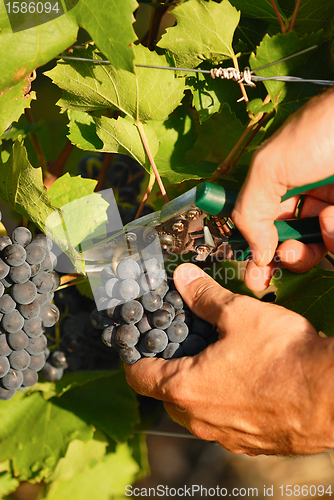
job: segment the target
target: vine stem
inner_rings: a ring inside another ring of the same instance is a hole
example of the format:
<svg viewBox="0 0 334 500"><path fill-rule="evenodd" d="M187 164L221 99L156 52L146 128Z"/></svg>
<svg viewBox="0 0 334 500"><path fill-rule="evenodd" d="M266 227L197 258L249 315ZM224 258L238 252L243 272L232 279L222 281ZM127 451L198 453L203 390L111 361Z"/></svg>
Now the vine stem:
<svg viewBox="0 0 334 500"><path fill-rule="evenodd" d="M297 0L296 3L293 13L288 29L288 31L291 31L293 29L296 19L297 15L301 2L301 0Z"/></svg>
<svg viewBox="0 0 334 500"><path fill-rule="evenodd" d="M244 100L246 104L249 102L248 96L244 85L241 81L241 83L239 83L239 85L243 96L244 97L239 100ZM237 58L234 55L232 58L235 69L239 72L239 66Z"/></svg>
<svg viewBox="0 0 334 500"><path fill-rule="evenodd" d="M168 203L168 199L167 194L156 165L147 140L143 125L138 119L136 123L143 145L151 165L154 174L159 186L163 199L165 203Z"/></svg>
<svg viewBox="0 0 334 500"><path fill-rule="evenodd" d="M155 181L155 176L153 172L151 172L148 185L140 205L136 214L135 219L139 218L139 217L141 214L147 200L153 188Z"/></svg>
<svg viewBox="0 0 334 500"><path fill-rule="evenodd" d="M49 173L48 169L48 165L38 136L35 132L31 132L28 134L41 166L44 174L46 175ZM35 123L33 117L31 110L32 109L26 108L25 113L28 123L33 124Z"/></svg>
<svg viewBox="0 0 334 500"><path fill-rule="evenodd" d="M74 148L74 146L68 139L64 147L56 160L52 165L49 170L51 174L57 177L59 177L62 173L66 163L71 153Z"/></svg>
<svg viewBox="0 0 334 500"><path fill-rule="evenodd" d="M286 32L287 31L280 14L276 5L276 4L275 0L270 0L270 1L272 5L278 20L281 27L281 30L282 34L285 34Z"/></svg>

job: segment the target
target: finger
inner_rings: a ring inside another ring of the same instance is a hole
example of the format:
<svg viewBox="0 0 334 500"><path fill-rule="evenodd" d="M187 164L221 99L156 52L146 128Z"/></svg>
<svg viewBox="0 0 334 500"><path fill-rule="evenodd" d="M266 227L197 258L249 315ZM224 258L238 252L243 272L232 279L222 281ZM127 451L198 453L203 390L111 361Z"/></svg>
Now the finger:
<svg viewBox="0 0 334 500"><path fill-rule="evenodd" d="M334 251L334 206L328 206L322 210L319 216L321 231L322 229L322 234L326 248L333 253Z"/></svg>
<svg viewBox="0 0 334 500"><path fill-rule="evenodd" d="M323 259L327 252L325 245L315 243L306 245L299 241L295 240L287 240L280 245L277 250L277 254L284 267L296 273L301 273L310 269L317 264Z"/></svg>
<svg viewBox="0 0 334 500"><path fill-rule="evenodd" d="M187 389L182 387L187 385L182 383L183 380L187 381L187 375L190 379L189 371L192 360L189 356L184 358L169 360L167 361L161 358L144 358L131 365L125 364L125 373L128 384L138 393L142 395L152 397L156 399L168 401L178 405L186 394Z"/></svg>
<svg viewBox="0 0 334 500"><path fill-rule="evenodd" d="M175 269L174 274L174 282L178 290L191 310L201 318L216 326L220 321L222 314L223 305L229 301L234 295L233 293L220 286L217 282L198 267L192 264L182 264Z"/></svg>
<svg viewBox="0 0 334 500"><path fill-rule="evenodd" d="M255 262L251 260L247 265L244 280L247 287L251 290L255 292L260 292L268 288L271 279L275 273L278 267L278 262L273 261L266 266L257 266Z"/></svg>

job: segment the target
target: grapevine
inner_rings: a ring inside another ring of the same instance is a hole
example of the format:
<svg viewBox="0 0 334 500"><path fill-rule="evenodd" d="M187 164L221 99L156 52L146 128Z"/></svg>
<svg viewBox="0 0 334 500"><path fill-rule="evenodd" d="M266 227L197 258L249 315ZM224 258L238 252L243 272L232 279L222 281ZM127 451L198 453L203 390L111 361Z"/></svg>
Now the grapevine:
<svg viewBox="0 0 334 500"><path fill-rule="evenodd" d="M125 258L105 265L99 276L99 287L90 286L79 251L90 241L100 241L110 217L119 218L122 225L161 209L167 203L206 179L238 191L246 177L253 153L284 123L285 119L323 89L309 83L290 83L268 80L249 87L243 81L212 79L210 74L243 76L300 51L302 55L262 69L260 77L293 76L309 79L334 80L332 32L334 2L296 1L292 7L284 0L249 2L242 0L193 0L158 3L137 0L90 0L89 4L80 1L60 3L41 23L41 2L27 2L28 8L15 19L4 2L0 4L0 191L2 218L0 229L0 440L0 489L6 497L24 481L40 484L41 498L56 500L64 497L64 491L76 491L80 499L105 499L124 494L124 487L148 473L146 451L139 430L141 417L136 396L126 383L121 360L131 364L147 357L173 358L197 355L219 336L212 326L194 315L173 285L173 268L181 262L192 260L192 255L170 256L164 267L160 261ZM274 283L278 291L266 298L305 315L317 330L333 336L333 271L316 268L300 276L286 271ZM248 293L234 262L217 262L210 258L200 264L221 284L235 292ZM68 206L89 195L95 201L68 218ZM99 193L112 188L117 206L116 216ZM108 479L88 485L81 479L96 474ZM146 65L186 68L181 72L152 69ZM73 465L75 453L82 455L82 463ZM121 463L122 473L110 473ZM91 60L107 61L111 64L99 64ZM192 73L195 68L208 73Z"/></svg>

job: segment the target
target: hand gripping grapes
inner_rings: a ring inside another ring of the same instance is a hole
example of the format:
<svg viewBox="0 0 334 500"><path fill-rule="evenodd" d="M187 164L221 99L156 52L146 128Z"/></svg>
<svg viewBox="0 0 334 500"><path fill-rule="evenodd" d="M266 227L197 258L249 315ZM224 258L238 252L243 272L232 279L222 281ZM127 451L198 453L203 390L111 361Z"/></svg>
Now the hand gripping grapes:
<svg viewBox="0 0 334 500"><path fill-rule="evenodd" d="M332 397L334 384L333 339L322 339L305 318L282 307L228 292L195 266L185 264L178 267L173 275L176 287L189 307L201 318L216 326L220 338L196 356L169 360L159 359L144 359L126 368L127 380L137 392L163 400L167 410L175 420L203 439L215 441L234 453L261 454L313 454L334 448L334 422ZM287 191L310 184L318 183L334 173L334 126L332 118L334 109L334 92L329 92L313 99L290 119L256 154L248 177L232 214L232 219L250 244L255 259L247 266L246 282L250 288L261 289L267 285L272 271L271 261L280 238L280 228L274 220L293 216L297 201L297 196L281 202ZM327 249L334 251L334 187L325 185L308 192L301 217L319 216L323 243L305 243L288 238L278 246L277 252L284 266L301 273L320 261ZM256 280L252 269L259 270ZM291 192L303 192L302 188Z"/></svg>

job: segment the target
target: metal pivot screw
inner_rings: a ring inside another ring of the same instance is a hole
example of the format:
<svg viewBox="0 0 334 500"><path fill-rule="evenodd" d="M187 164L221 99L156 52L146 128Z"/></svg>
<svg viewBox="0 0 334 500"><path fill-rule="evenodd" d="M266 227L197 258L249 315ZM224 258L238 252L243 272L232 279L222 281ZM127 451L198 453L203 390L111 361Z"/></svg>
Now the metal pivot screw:
<svg viewBox="0 0 334 500"><path fill-rule="evenodd" d="M126 239L128 242L132 242L137 240L137 235L135 233L131 232L127 232L126 235Z"/></svg>
<svg viewBox="0 0 334 500"><path fill-rule="evenodd" d="M196 209L190 209L185 215L186 218L190 220L194 220L198 219L201 214L200 210Z"/></svg>
<svg viewBox="0 0 334 500"><path fill-rule="evenodd" d="M196 247L195 250L197 254L202 255L209 252L211 250L209 246L204 244L203 244Z"/></svg>
<svg viewBox="0 0 334 500"><path fill-rule="evenodd" d="M179 221L174 222L172 225L172 230L176 232L182 232L184 229L184 224L183 222L179 220Z"/></svg>

